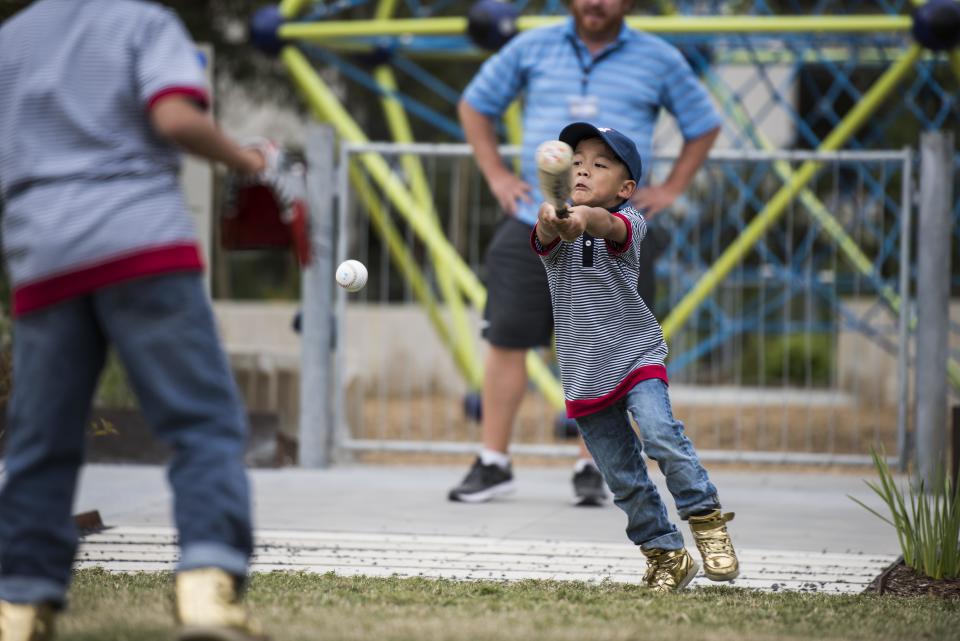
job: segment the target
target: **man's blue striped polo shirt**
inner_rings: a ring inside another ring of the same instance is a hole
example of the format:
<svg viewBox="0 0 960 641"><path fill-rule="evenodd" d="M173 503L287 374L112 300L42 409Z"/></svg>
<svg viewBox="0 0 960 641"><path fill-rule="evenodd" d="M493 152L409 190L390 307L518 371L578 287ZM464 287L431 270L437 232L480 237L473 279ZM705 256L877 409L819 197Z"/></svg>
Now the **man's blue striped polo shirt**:
<svg viewBox="0 0 960 641"><path fill-rule="evenodd" d="M538 189L534 155L536 147L544 140L556 139L564 125L574 121L586 121L623 132L635 141L643 159L645 180L652 152L653 131L661 106L673 114L685 139L696 138L719 126L721 119L710 98L679 51L661 38L624 27L616 40L593 57L576 34L572 17L564 23L523 32L487 61L466 89L463 97L475 110L497 119L519 94L524 103L521 177L534 187L533 203L519 203L517 218L531 225L535 224L537 208L542 199Z"/></svg>

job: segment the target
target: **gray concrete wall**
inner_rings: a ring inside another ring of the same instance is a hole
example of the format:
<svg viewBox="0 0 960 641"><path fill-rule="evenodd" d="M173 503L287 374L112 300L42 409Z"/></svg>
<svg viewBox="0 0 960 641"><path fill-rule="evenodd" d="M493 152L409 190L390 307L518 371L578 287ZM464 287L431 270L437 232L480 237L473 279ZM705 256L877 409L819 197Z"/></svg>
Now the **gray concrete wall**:
<svg viewBox="0 0 960 641"><path fill-rule="evenodd" d="M838 381L842 390L853 395L862 403L897 407L897 373L896 354L890 354L860 332L844 331L838 334L836 359ZM875 298L845 299L843 304L860 318L877 303ZM871 325L877 328L895 326L896 320L885 311L873 314ZM950 310L951 325L960 323L960 300L951 301ZM950 351L960 350L960 334L952 333L950 337ZM913 380L913 367L909 371L908 382ZM952 401L958 399L957 393L951 390Z"/></svg>
<svg viewBox="0 0 960 641"><path fill-rule="evenodd" d="M423 310L415 304L387 305L352 303L347 306L342 340L346 355L344 362L344 389L362 389L388 395L409 395L429 392L457 397L465 392L463 381L450 355L441 343ZM222 340L229 356L240 388L250 409L279 412L285 431L295 432L299 406L300 337L292 330L292 321L299 306L294 302L252 302L214 301L214 310ZM471 315L474 336L479 338L479 317L475 313ZM477 339L478 354L483 357L483 345Z"/></svg>

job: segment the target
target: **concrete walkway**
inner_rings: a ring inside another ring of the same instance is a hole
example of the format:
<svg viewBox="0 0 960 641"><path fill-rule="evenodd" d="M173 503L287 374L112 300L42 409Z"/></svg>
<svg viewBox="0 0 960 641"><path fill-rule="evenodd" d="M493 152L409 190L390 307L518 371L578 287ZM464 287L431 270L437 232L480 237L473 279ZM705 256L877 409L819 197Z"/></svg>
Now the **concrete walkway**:
<svg viewBox="0 0 960 641"><path fill-rule="evenodd" d="M489 504L471 505L447 502L446 492L466 470L459 467L354 466L319 470L252 470L258 548L253 569L292 569L349 574L515 579L520 578L639 581L643 571L643 558L624 536L625 516L615 507L588 508L572 506L568 468L518 468L518 491L512 496ZM787 589L841 592L859 591L897 556L898 548L894 530L847 497L853 495L884 514L885 507L856 473L712 472L726 509L738 513L730 528L744 565L736 585L770 590ZM87 538L81 549L81 565L100 565L117 570L171 568L176 556L170 510L170 496L161 467L92 465L84 469L75 511L99 510L110 530Z"/></svg>

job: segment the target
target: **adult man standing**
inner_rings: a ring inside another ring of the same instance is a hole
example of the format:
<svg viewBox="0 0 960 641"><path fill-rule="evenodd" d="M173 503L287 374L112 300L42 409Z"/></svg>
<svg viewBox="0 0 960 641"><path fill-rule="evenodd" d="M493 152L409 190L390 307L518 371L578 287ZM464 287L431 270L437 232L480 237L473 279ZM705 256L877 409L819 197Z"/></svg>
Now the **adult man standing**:
<svg viewBox="0 0 960 641"><path fill-rule="evenodd" d="M670 206L689 184L719 134L721 120L709 97L678 50L661 39L626 27L624 20L633 0L570 0L571 18L562 24L534 29L520 34L487 61L467 87L457 109L479 167L505 215L488 247L486 258L487 305L484 316L484 336L490 344L482 393L482 451L461 484L449 492L450 501L481 502L513 490L513 477L508 450L514 420L527 386L526 350L550 345L553 323L550 298L544 269L530 248L530 236L541 197L536 188L535 148L544 140L554 139L567 122L586 121L623 132L636 142L646 170L650 165L653 129L662 106L674 116L685 141L665 183L639 187L631 200L649 218ZM511 102L521 94L524 102L521 171L519 177L507 166L497 150L496 123ZM601 477L582 442L573 481L579 504L596 504L605 498ZM640 268L652 284L652 261ZM652 289L641 278L641 293Z"/></svg>

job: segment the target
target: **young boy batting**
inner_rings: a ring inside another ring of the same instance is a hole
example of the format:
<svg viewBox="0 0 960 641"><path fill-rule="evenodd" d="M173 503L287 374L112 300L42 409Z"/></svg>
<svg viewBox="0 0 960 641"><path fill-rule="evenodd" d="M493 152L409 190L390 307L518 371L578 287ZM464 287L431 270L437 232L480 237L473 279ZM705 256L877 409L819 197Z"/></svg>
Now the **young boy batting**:
<svg viewBox="0 0 960 641"><path fill-rule="evenodd" d="M661 467L681 518L688 521L703 560L705 576L718 582L736 578L739 564L725 525L734 514L722 514L716 490L671 409L664 363L668 350L660 326L637 293L638 258L647 226L642 215L628 203L641 175L641 158L632 140L617 131L581 122L566 126L559 137L575 151L571 173L571 205L560 216L552 204L542 203L530 242L545 266L553 306L558 355L568 414L574 418L618 506L628 515L627 534L649 560L644 580L650 589L665 592L683 588L694 578L700 566L685 549L682 536L671 522L641 455L643 449Z"/></svg>
<svg viewBox="0 0 960 641"><path fill-rule="evenodd" d="M181 552L176 575L176 611L181 639L251 640L264 638L238 599L252 549L249 490L243 462L247 425L202 283L202 265L193 222L178 183L179 147L264 181L277 183L278 151L271 147L241 148L225 137L206 113L208 93L198 52L174 13L153 3L134 0L39 0L0 26L0 197L4 199L3 250L13 291L14 386L8 410L5 483L0 494L0 640L35 641L52 638L54 613L64 606L78 537L70 517L91 401L109 344L117 350L153 430L174 451L169 473Z"/></svg>

